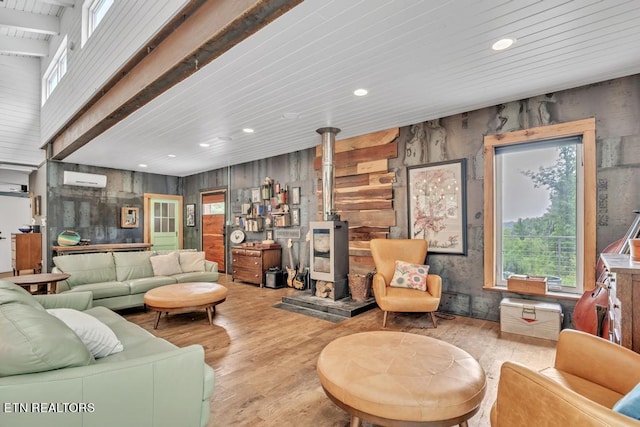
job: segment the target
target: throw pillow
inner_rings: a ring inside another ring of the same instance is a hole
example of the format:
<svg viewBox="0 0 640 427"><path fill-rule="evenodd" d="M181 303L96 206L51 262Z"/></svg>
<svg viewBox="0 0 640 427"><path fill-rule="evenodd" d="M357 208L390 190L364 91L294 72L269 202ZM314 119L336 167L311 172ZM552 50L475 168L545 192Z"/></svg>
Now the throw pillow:
<svg viewBox="0 0 640 427"><path fill-rule="evenodd" d="M182 273L179 261L179 255L177 252L173 252L165 255L158 255L150 257L151 265L152 263L153 271L155 276L169 276Z"/></svg>
<svg viewBox="0 0 640 427"><path fill-rule="evenodd" d="M50 309L46 311L56 317L66 324L69 328L75 332L93 356L97 359L116 353L123 351L123 346L113 331L106 325L94 317L90 315L77 310L66 308L60 308L56 309Z"/></svg>
<svg viewBox="0 0 640 427"><path fill-rule="evenodd" d="M179 252L179 258L180 266L183 273L194 272L205 272L205 252Z"/></svg>
<svg viewBox="0 0 640 427"><path fill-rule="evenodd" d="M391 287L396 287L416 289L423 291L426 291L427 287L427 277L429 269L428 265L413 264L401 261L396 261L394 275L390 284Z"/></svg>
<svg viewBox="0 0 640 427"><path fill-rule="evenodd" d="M613 406L613 410L629 417L640 420L640 384L638 384L627 394L621 399Z"/></svg>

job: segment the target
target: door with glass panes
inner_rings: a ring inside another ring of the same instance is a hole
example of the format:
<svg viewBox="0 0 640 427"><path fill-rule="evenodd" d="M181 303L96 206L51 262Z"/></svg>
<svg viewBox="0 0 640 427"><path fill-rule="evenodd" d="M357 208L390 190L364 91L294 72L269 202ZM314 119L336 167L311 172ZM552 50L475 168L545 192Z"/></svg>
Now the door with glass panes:
<svg viewBox="0 0 640 427"><path fill-rule="evenodd" d="M175 250L179 249L179 237L178 228L181 223L181 214L178 201L169 199L157 199L153 198L150 203L151 210L150 225L151 225L150 240L153 246L153 250Z"/></svg>

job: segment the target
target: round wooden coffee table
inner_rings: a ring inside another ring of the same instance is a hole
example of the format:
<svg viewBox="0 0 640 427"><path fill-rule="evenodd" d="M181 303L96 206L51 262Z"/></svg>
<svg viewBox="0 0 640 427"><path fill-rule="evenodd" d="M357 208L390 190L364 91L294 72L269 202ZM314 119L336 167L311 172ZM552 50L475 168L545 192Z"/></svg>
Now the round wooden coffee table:
<svg viewBox="0 0 640 427"><path fill-rule="evenodd" d="M361 419L375 424L398 426L466 426L468 421L478 410L485 393L486 385L485 373L477 361L463 350L439 340L415 334L387 331L374 331L355 334L338 338L330 343L322 350L317 363L317 373L327 396L338 406L350 414L352 427L359 427Z"/></svg>
<svg viewBox="0 0 640 427"><path fill-rule="evenodd" d="M156 330L162 313L180 313L191 312L204 309L208 316L209 324L213 325L213 315L215 312L215 306L225 301L228 293L227 288L219 284L207 282L189 282L162 286L147 291L144 296L144 302L147 307L158 312L154 325Z"/></svg>
<svg viewBox="0 0 640 427"><path fill-rule="evenodd" d="M19 276L15 276L4 278L4 280L7 280L15 284L23 287L29 290L32 285L38 285L38 293L47 293L56 294L57 282L65 280L71 276L65 273L39 273L37 274L32 274ZM47 292L47 285L51 286Z"/></svg>

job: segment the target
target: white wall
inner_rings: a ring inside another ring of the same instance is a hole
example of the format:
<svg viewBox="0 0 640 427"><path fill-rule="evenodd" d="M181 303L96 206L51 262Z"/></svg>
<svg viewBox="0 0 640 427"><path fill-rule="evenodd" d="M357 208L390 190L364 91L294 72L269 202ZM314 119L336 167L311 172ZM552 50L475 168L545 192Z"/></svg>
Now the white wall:
<svg viewBox="0 0 640 427"><path fill-rule="evenodd" d="M0 195L0 236L6 239L0 239L0 272L12 272L11 255L11 233L20 233L18 227L25 225L30 225L31 221L31 210L30 199L25 197L17 197Z"/></svg>
<svg viewBox="0 0 640 427"><path fill-rule="evenodd" d="M0 55L0 163L12 158L12 162L33 165L37 165L44 161L44 153L40 148L40 91L39 87L40 65L40 59L14 56Z"/></svg>
<svg viewBox="0 0 640 427"><path fill-rule="evenodd" d="M41 77L44 73L66 34L68 38L68 46L74 45L73 50L68 50L67 72L42 108L41 115L41 142L45 143L59 130L72 115L96 93L98 89L142 47L188 2L184 0L168 0L158 1L152 0L116 1L107 13L95 32L88 40L85 45L81 47L82 0L76 0L76 7L66 8L61 18L61 35L52 38L49 44L49 56L41 62Z"/></svg>

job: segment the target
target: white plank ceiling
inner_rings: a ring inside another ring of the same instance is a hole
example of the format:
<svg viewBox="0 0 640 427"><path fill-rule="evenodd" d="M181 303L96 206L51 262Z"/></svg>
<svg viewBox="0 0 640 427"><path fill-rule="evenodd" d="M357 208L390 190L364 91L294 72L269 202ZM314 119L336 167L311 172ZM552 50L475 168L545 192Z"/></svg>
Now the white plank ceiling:
<svg viewBox="0 0 640 427"><path fill-rule="evenodd" d="M67 162L182 176L312 147L321 142L315 130L326 125L343 129L338 139L440 117L628 75L640 73L640 1L600 0L486 0L482 1L390 0L307 0L300 5L66 158ZM505 35L518 40L512 48L499 52L491 51L491 44ZM366 97L354 97L352 91L363 87L370 91ZM241 131L247 126L256 130L251 135Z"/></svg>

